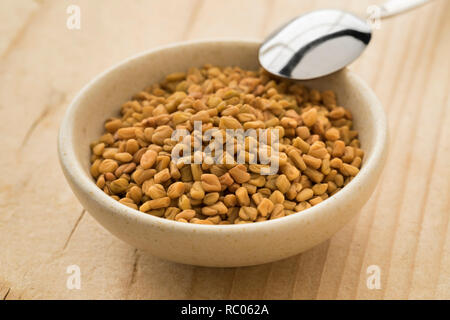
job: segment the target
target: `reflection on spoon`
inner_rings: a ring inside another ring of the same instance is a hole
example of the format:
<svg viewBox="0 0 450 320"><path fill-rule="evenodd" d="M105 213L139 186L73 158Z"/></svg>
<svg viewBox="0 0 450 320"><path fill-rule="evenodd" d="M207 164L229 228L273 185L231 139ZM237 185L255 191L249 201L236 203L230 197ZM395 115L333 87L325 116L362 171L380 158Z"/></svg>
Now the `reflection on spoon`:
<svg viewBox="0 0 450 320"><path fill-rule="evenodd" d="M269 72L282 77L297 79L310 79L320 77L336 71L342 68L359 57L371 39L371 30L369 25L363 20L349 13L338 10L318 10L296 18L271 35L262 45L259 52L259 59L262 66Z"/></svg>

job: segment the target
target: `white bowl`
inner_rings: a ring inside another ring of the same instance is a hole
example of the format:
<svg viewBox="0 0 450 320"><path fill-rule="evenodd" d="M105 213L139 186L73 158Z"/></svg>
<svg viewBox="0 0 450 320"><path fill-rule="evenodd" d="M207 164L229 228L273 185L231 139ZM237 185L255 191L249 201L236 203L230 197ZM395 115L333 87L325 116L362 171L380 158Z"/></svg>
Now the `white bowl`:
<svg viewBox="0 0 450 320"><path fill-rule="evenodd" d="M346 69L328 77L304 82L308 86L322 90L331 89L337 93L339 104L351 110L365 155L362 168L357 176L339 192L325 201L307 210L278 219L250 224L213 226L181 223L152 216L129 208L112 199L97 187L89 172L90 142L95 140L102 134L104 119L118 114L121 104L126 101L135 93L153 83L161 80L171 72L184 71L193 66L201 66L207 63L222 66L232 65L255 70L258 66L257 55L258 41L222 41L200 41L176 44L149 51L126 60L103 73L85 86L72 102L65 115L61 125L58 143L60 161L65 175L76 196L87 211L102 225L114 235L135 247L167 260L193 265L225 267L255 265L286 258L304 251L328 239L351 219L369 198L381 173L387 151L387 126L383 109L373 91L358 77Z"/></svg>

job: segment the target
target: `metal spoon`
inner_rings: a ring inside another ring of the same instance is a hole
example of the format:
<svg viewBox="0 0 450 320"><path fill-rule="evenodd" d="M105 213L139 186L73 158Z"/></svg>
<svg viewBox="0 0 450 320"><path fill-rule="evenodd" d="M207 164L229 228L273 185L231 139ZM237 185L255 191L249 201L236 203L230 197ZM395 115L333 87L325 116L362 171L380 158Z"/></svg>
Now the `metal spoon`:
<svg viewBox="0 0 450 320"><path fill-rule="evenodd" d="M259 50L259 61L262 67L272 74L282 77L298 80L303 80L321 77L332 73L343 68L359 57L371 40L372 29L368 22L348 12L331 9L327 10L318 10L297 17L275 31L264 41ZM377 18L386 18L406 11L426 3L431 0L391 0L378 7Z"/></svg>

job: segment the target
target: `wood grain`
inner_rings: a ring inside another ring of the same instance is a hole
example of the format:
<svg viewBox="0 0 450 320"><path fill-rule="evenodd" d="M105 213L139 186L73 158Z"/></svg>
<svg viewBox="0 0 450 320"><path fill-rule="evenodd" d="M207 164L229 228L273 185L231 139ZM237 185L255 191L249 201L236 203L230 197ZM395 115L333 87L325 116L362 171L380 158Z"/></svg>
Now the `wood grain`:
<svg viewBox="0 0 450 320"><path fill-rule="evenodd" d="M376 30L370 48L350 67L365 79L378 95L388 116L390 135L390 153L378 187L360 214L328 241L300 255L269 264L243 268L206 268L181 265L161 260L131 247L110 235L85 212L71 192L59 168L56 151L56 137L59 123L71 99L88 80L111 65L135 53L161 45L188 39L236 37L263 39L270 31L290 18L309 10L336 6L362 15L367 6L381 1L283 0L191 0L75 1L81 8L81 30L68 30L66 8L74 1L7 1L0 3L0 131L1 158L0 195L0 299L223 299L450 299L450 96L450 0L437 0L417 10L382 22L380 30ZM67 290L67 267L74 264L81 268L82 290ZM369 290L366 285L367 269L371 264L381 267L381 289Z"/></svg>

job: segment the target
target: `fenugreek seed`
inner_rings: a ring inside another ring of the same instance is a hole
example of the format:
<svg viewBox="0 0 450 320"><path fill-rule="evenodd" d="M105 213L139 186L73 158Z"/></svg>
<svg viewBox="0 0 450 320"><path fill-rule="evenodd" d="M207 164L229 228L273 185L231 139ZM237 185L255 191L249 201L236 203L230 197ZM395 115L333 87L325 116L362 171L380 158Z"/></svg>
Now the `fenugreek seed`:
<svg viewBox="0 0 450 320"><path fill-rule="evenodd" d="M316 123L317 119L317 111L315 108L311 108L310 110L302 114L302 118L303 122L307 127L311 127Z"/></svg>
<svg viewBox="0 0 450 320"><path fill-rule="evenodd" d="M216 203L216 204L208 206L202 208L202 214L209 216L213 216L219 214L225 214L228 212L228 208L223 204L224 203L220 201Z"/></svg>
<svg viewBox="0 0 450 320"><path fill-rule="evenodd" d="M134 127L128 127L126 128L122 128L118 129L116 133L119 139L131 139L136 138L136 134L135 132L136 128Z"/></svg>
<svg viewBox="0 0 450 320"><path fill-rule="evenodd" d="M333 150L332 151L332 156L335 157L342 157L345 151L345 144L343 141L339 140L338 140L334 142Z"/></svg>
<svg viewBox="0 0 450 320"><path fill-rule="evenodd" d="M181 212L181 209L180 209L176 207L169 207L165 210L164 214L165 218L171 220L175 220L176 215Z"/></svg>
<svg viewBox="0 0 450 320"><path fill-rule="evenodd" d="M142 156L140 160L140 165L141 165L143 169L148 169L152 167L156 162L157 158L157 152L156 152L153 150L147 150Z"/></svg>
<svg viewBox="0 0 450 320"><path fill-rule="evenodd" d="M131 176L131 177L138 185L142 185L145 181L150 179L155 175L156 171L157 170L151 169L144 170L142 169L137 169L136 172L135 170Z"/></svg>
<svg viewBox="0 0 450 320"><path fill-rule="evenodd" d="M209 122L210 118L208 111L204 110L198 112L191 117L191 121L192 123L195 121L200 121L204 123Z"/></svg>
<svg viewBox="0 0 450 320"><path fill-rule="evenodd" d="M293 148L288 151L288 155L291 160L296 166L298 168L301 170L305 170L306 169L306 165L301 155L300 151L294 148Z"/></svg>
<svg viewBox="0 0 450 320"><path fill-rule="evenodd" d="M305 164L310 167L315 169L319 169L321 166L322 162L321 160L310 155L305 155L305 154L302 156Z"/></svg>
<svg viewBox="0 0 450 320"><path fill-rule="evenodd" d="M167 196L164 186L163 186L160 184L155 184L151 186L150 186L146 194L147 195L153 199L157 199L162 198Z"/></svg>
<svg viewBox="0 0 450 320"><path fill-rule="evenodd" d="M249 173L248 174L247 169L244 165L240 164L241 165L236 165L236 166L229 170L229 172L233 178L236 183L241 184L249 181L251 177Z"/></svg>
<svg viewBox="0 0 450 320"><path fill-rule="evenodd" d="M173 130L170 126L164 125L163 125L156 128L152 135L152 143L162 146L165 139L170 138L173 132Z"/></svg>
<svg viewBox="0 0 450 320"><path fill-rule="evenodd" d="M283 203L285 199L283 194L280 191L276 190L270 195L269 199L272 203L276 204L279 203Z"/></svg>
<svg viewBox="0 0 450 320"><path fill-rule="evenodd" d="M340 169L341 168L343 163L341 159L339 158L332 158L334 159L330 160L330 167L337 169Z"/></svg>
<svg viewBox="0 0 450 320"><path fill-rule="evenodd" d="M156 129L152 127L148 127L144 129L144 137L147 142L152 142L152 137L155 130Z"/></svg>
<svg viewBox="0 0 450 320"><path fill-rule="evenodd" d="M167 196L172 199L175 199L179 197L184 193L185 189L185 184L182 182L175 182L169 186L167 192Z"/></svg>
<svg viewBox="0 0 450 320"><path fill-rule="evenodd" d="M104 188L106 183L104 175L100 175L97 180L96 183L97 186L101 189L103 189Z"/></svg>
<svg viewBox="0 0 450 320"><path fill-rule="evenodd" d="M223 202L228 208L233 207L237 204L237 200L235 195L233 194L228 194L223 198Z"/></svg>
<svg viewBox="0 0 450 320"><path fill-rule="evenodd" d="M296 200L299 202L308 200L312 198L314 194L314 191L312 189L308 188L307 188L305 189L304 189L297 195Z"/></svg>
<svg viewBox="0 0 450 320"><path fill-rule="evenodd" d="M201 177L203 173L200 164L191 164L191 168L192 176L195 181L201 181Z"/></svg>
<svg viewBox="0 0 450 320"><path fill-rule="evenodd" d="M239 217L244 220L249 220L253 221L257 218L258 212L256 208L244 206L242 208L241 206L239 213Z"/></svg>
<svg viewBox="0 0 450 320"><path fill-rule="evenodd" d="M108 132L113 133L115 133L122 125L122 121L119 119L116 119L109 121L105 123L105 128Z"/></svg>
<svg viewBox="0 0 450 320"><path fill-rule="evenodd" d="M227 172L219 177L220 184L222 185L229 186L233 184L234 182L234 181L230 174Z"/></svg>
<svg viewBox="0 0 450 320"><path fill-rule="evenodd" d="M281 192L282 193L286 193L289 189L291 185L291 184L286 176L287 175L281 174L283 175L279 175L276 180L276 186Z"/></svg>
<svg viewBox="0 0 450 320"><path fill-rule="evenodd" d="M338 187L342 187L344 184L344 177L340 174L336 174L334 181Z"/></svg>
<svg viewBox="0 0 450 320"><path fill-rule="evenodd" d="M270 219L275 219L280 218L285 216L285 212L283 204L277 203L279 204L275 204L271 214L270 217Z"/></svg>
<svg viewBox="0 0 450 320"><path fill-rule="evenodd" d="M242 129L242 125L241 124L238 120L233 117L229 116L224 116L220 118L219 127L221 129Z"/></svg>
<svg viewBox="0 0 450 320"><path fill-rule="evenodd" d="M110 159L104 159L100 164L98 168L99 173L105 173L109 172L111 173L115 171L118 167L118 163L114 160Z"/></svg>
<svg viewBox="0 0 450 320"><path fill-rule="evenodd" d="M209 192L217 192L221 191L221 184L218 177L216 175L212 174L202 174L201 177L201 183L204 191Z"/></svg>
<svg viewBox="0 0 450 320"><path fill-rule="evenodd" d="M257 187L263 187L265 185L266 181L265 177L263 176L259 176L255 177L251 176L251 178L248 182L248 183Z"/></svg>
<svg viewBox="0 0 450 320"><path fill-rule="evenodd" d="M351 165L356 167L359 168L360 168L362 161L362 159L361 158L357 156L358 157L355 157L351 163Z"/></svg>
<svg viewBox="0 0 450 320"><path fill-rule="evenodd" d="M344 155L342 157L342 161L346 163L351 163L353 160L355 155L354 152L354 148L349 146L346 146L345 148Z"/></svg>
<svg viewBox="0 0 450 320"><path fill-rule="evenodd" d="M196 212L195 211L191 209L186 209L188 210L184 210L177 214L176 213L175 220L184 219L187 221L191 220L195 216Z"/></svg>
<svg viewBox="0 0 450 320"><path fill-rule="evenodd" d="M329 174L331 170L330 166L330 162L329 158L326 158L322 160L321 171L324 175L328 175Z"/></svg>
<svg viewBox="0 0 450 320"><path fill-rule="evenodd" d="M98 144L92 149L93 153L94 154L99 156L102 155L103 152L105 148L105 144L104 143L100 143Z"/></svg>
<svg viewBox="0 0 450 320"><path fill-rule="evenodd" d="M271 213L274 207L274 205L272 201L264 197L258 205L257 209L261 216L266 217Z"/></svg>
<svg viewBox="0 0 450 320"><path fill-rule="evenodd" d="M91 164L90 172L93 177L96 178L100 175L100 171L99 168L102 161L101 159L96 159L92 165Z"/></svg>
<svg viewBox="0 0 450 320"><path fill-rule="evenodd" d="M329 129L325 132L325 138L331 141L335 141L339 139L340 137L340 133L338 129L334 127L333 127Z"/></svg>
<svg viewBox="0 0 450 320"><path fill-rule="evenodd" d="M218 202L220 195L218 192L212 192L214 193L209 193L205 195L203 199L203 203L207 205L212 205L217 202ZM228 207L225 202L225 198L224 200L224 204Z"/></svg>
<svg viewBox="0 0 450 320"><path fill-rule="evenodd" d="M323 199L319 196L314 198L310 200L309 199L309 203L314 206L315 205L323 201Z"/></svg>
<svg viewBox="0 0 450 320"><path fill-rule="evenodd" d="M128 139L126 143L125 151L130 154L133 155L138 151L140 146L139 146L138 142L134 139Z"/></svg>
<svg viewBox="0 0 450 320"><path fill-rule="evenodd" d="M104 174L106 182L107 181L112 181L116 179L117 178L113 173L109 172L108 172Z"/></svg>
<svg viewBox="0 0 450 320"><path fill-rule="evenodd" d="M297 195L301 190L302 189L302 185L299 183L292 183L290 187L286 194L286 198L290 200L294 200Z"/></svg>
<svg viewBox="0 0 450 320"><path fill-rule="evenodd" d="M301 202L297 205L296 206L294 209L296 210L294 211L300 212L307 209L311 207L311 204L309 202L303 201Z"/></svg>
<svg viewBox="0 0 450 320"><path fill-rule="evenodd" d="M155 183L162 183L168 181L171 177L169 170L167 168L155 174L154 177Z"/></svg>
<svg viewBox="0 0 450 320"><path fill-rule="evenodd" d="M316 183L320 183L323 181L324 175L320 172L314 169L307 167L309 168L305 169L304 174L310 179Z"/></svg>
<svg viewBox="0 0 450 320"><path fill-rule="evenodd" d="M129 184L127 180L123 178L122 178L112 181L109 187L112 193L117 194L119 194L125 192L127 189Z"/></svg>
<svg viewBox="0 0 450 320"><path fill-rule="evenodd" d="M292 144L295 147L299 149L304 153L308 153L310 146L310 144L309 144L301 138L299 137L297 137L293 139Z"/></svg>
<svg viewBox="0 0 450 320"><path fill-rule="evenodd" d="M182 80L186 78L186 74L183 72L174 72L176 73L172 73L166 76L166 81L169 82L174 82Z"/></svg>
<svg viewBox="0 0 450 320"><path fill-rule="evenodd" d="M124 153L116 153L114 157L117 160L123 163L126 163L132 161L133 157L132 155L126 152L122 152Z"/></svg>
<svg viewBox="0 0 450 320"><path fill-rule="evenodd" d="M131 199L136 204L140 203L142 196L142 190L137 186L132 186L128 191L126 195L126 197Z"/></svg>
<svg viewBox="0 0 450 320"><path fill-rule="evenodd" d="M159 209L167 207L170 205L170 198L166 197L163 198L152 200L147 201L138 209L143 212L147 212L151 210Z"/></svg>
<svg viewBox="0 0 450 320"><path fill-rule="evenodd" d="M328 154L328 152L326 148L322 146L314 145L312 145L309 150L308 153L308 155L312 156L319 159L324 159Z"/></svg>
<svg viewBox="0 0 450 320"><path fill-rule="evenodd" d="M192 174L190 166L185 166L180 169L181 179L184 182L188 182L193 180Z"/></svg>
<svg viewBox="0 0 450 320"><path fill-rule="evenodd" d="M292 181L296 179L300 176L300 171L294 166L289 163L286 164L286 165L281 168L282 173L285 174L289 181Z"/></svg>
<svg viewBox="0 0 450 320"><path fill-rule="evenodd" d="M202 185L202 182L198 181L195 181L190 190L190 195L192 199L200 200L204 198L205 196L205 191Z"/></svg>
<svg viewBox="0 0 450 320"><path fill-rule="evenodd" d="M336 107L329 113L329 117L332 119L339 119L345 116L345 109L341 107Z"/></svg>
<svg viewBox="0 0 450 320"><path fill-rule="evenodd" d="M359 170L358 168L352 165L345 163L343 163L341 170L340 170L342 174L343 174L346 176L355 176L358 174Z"/></svg>
<svg viewBox="0 0 450 320"><path fill-rule="evenodd" d="M288 210L294 210L295 207L297 203L292 201L287 200L286 199L283 203L284 208Z"/></svg>
<svg viewBox="0 0 450 320"><path fill-rule="evenodd" d="M147 150L146 148L141 148L143 149L140 149L136 152L135 153L133 156L133 162L137 164L139 164L141 159L143 155Z"/></svg>
<svg viewBox="0 0 450 320"><path fill-rule="evenodd" d="M178 205L178 207L182 210L183 210L191 209L191 203L189 199L186 195L182 194L180 198L179 196Z"/></svg>
<svg viewBox="0 0 450 320"><path fill-rule="evenodd" d="M315 184L312 188L313 191L315 195L321 195L325 193L326 192L328 188L328 184L327 183L323 183L321 184Z"/></svg>
<svg viewBox="0 0 450 320"><path fill-rule="evenodd" d="M214 224L219 224L222 220L220 216L221 215L217 215L215 216L209 217L205 220L211 221Z"/></svg>
<svg viewBox="0 0 450 320"><path fill-rule="evenodd" d="M237 189L235 193L236 195L237 200L241 207L242 206L249 206L250 204L250 200L247 189L243 187L241 187Z"/></svg>

